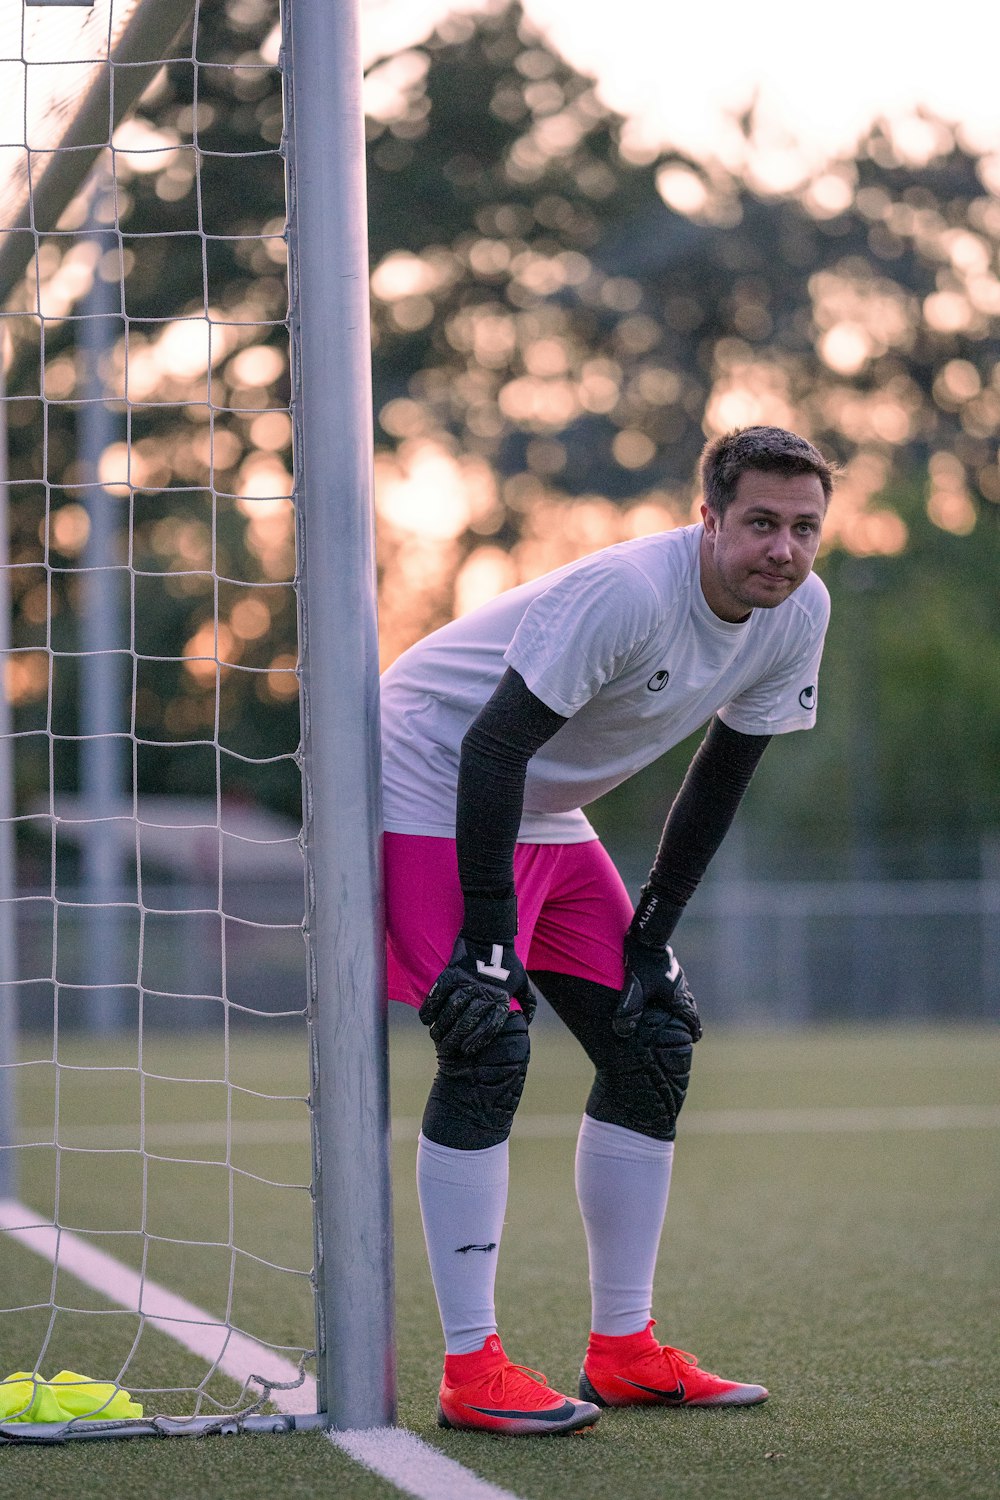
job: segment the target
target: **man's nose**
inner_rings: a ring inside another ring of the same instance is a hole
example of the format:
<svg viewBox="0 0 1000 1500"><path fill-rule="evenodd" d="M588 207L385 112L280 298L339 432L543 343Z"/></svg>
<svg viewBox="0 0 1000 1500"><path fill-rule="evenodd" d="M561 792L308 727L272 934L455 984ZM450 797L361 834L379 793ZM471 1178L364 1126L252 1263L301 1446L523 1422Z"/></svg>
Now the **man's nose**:
<svg viewBox="0 0 1000 1500"><path fill-rule="evenodd" d="M771 535L769 551L770 556L776 560L789 561L793 554L790 531L783 529L777 529Z"/></svg>

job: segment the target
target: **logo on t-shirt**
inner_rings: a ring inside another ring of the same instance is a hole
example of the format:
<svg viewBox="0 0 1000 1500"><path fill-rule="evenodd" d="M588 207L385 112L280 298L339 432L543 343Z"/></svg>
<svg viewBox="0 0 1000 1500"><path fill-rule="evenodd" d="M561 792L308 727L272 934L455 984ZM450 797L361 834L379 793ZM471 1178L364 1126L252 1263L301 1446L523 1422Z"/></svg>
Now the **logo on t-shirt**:
<svg viewBox="0 0 1000 1500"><path fill-rule="evenodd" d="M647 690L654 692L661 691L668 683L670 674L668 670L659 670L652 675L647 684Z"/></svg>
<svg viewBox="0 0 1000 1500"><path fill-rule="evenodd" d="M816 689L815 685L812 685L802 690L799 695L799 702L803 709L811 710L815 707L816 699Z"/></svg>

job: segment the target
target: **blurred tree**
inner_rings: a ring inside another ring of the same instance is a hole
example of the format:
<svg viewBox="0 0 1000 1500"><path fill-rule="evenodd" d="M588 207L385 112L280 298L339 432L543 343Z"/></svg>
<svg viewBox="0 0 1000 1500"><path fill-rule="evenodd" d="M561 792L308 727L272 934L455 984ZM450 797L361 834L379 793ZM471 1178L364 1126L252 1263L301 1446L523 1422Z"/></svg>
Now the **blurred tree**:
<svg viewBox="0 0 1000 1500"><path fill-rule="evenodd" d="M878 124L853 161L833 163L798 195L766 194L710 164L638 151L593 86L552 53L514 6L488 15L450 18L426 44L381 61L368 75L376 461L383 644L386 660L454 613L592 548L691 518L694 464L706 434L760 420L802 429L844 465L823 566L837 599L824 688L825 730L764 763L753 810L835 837L875 811L884 834L933 826L968 831L998 818L996 719L974 706L996 702L996 554L1000 499L1000 378L996 340L1000 215L995 166L970 157L950 126L928 118L920 161ZM148 751L140 771L150 785L190 788L205 773L181 743L214 727L247 755L282 754L297 737L291 520L286 348L280 93L275 69L259 65L275 17L269 0L232 0L200 14L198 56L233 68L169 67L116 156L128 333L116 362L134 400L125 494L132 498L137 617L155 650L137 697L137 730L179 747ZM18 574L17 645L72 639L74 523L73 443L71 326L52 324L42 350L30 317L14 333L12 465L17 480L14 551L25 565ZM879 722L870 805L858 811L856 782L866 748L851 736L868 699L855 674L860 640L878 682ZM283 761L231 776L234 789L292 808L295 769ZM644 815L681 756L607 805L613 819ZM44 683L22 658L21 724L44 721ZM48 591L38 540L46 479L52 486L51 560L65 564ZM212 309L212 348L191 351L181 319ZM211 625L219 575L221 697L217 706ZM45 246L44 278L58 275L60 250ZM38 398L43 362L48 400L43 423ZM949 744L946 722L965 729Z"/></svg>
<svg viewBox="0 0 1000 1500"><path fill-rule="evenodd" d="M984 185L990 170L963 151L950 127L927 119L927 160L908 161L888 125L876 125L855 161L832 164L800 197L762 196L717 169L673 156L630 160L623 123L602 107L590 84L553 57L512 8L491 18L454 20L430 45L383 64L370 132L376 405L385 442L395 450L380 491L384 635L388 654L491 592L611 540L691 517L693 468L706 434L756 420L802 429L844 465L823 566L836 599L823 692L827 709L821 735L795 738L766 760L748 805L756 824L773 835L792 825L843 851L860 837L910 839L931 827L954 834L1000 822L1000 722L975 706L996 701L1000 394L996 336L1000 203ZM691 751L688 746L606 801L597 819L618 837L660 815Z"/></svg>
<svg viewBox="0 0 1000 1500"><path fill-rule="evenodd" d="M592 491L624 503L659 487L686 493L704 432L755 419L795 419L847 462L862 457L849 476L853 513L840 523L851 550L898 551L904 533L864 524L864 502L940 450L959 459L952 490L1000 501L996 450L1000 397L994 374L1000 204L984 190L977 163L960 149L951 130L935 123L932 159L918 166L896 157L889 128L876 126L856 162L834 164L798 198L763 197L716 169L667 155L653 161L629 159L620 120L602 106L592 85L544 49L513 7L496 15L456 20L424 49L393 58L376 71L378 117L371 122L371 207L377 400L383 435L390 443L431 436L487 458L503 476L534 472L542 484L571 496ZM940 519L957 530L974 516L958 502Z"/></svg>
<svg viewBox="0 0 1000 1500"><path fill-rule="evenodd" d="M272 0L232 0L198 13L195 64L178 62L163 70L114 140L114 197L105 218L122 233L109 235L95 273L122 287L122 302L104 378L110 395L128 400L128 440L105 452L101 475L122 504L122 565L128 564L134 649L133 702L140 790L205 791L214 787L214 757L192 743L214 738L237 754L221 757L222 786L230 795L259 797L293 812L298 802L298 770L288 758L298 742L295 660L294 542L291 479L280 74L260 54L277 21ZM72 650L86 522L75 453L80 367L76 325L65 317L96 270L91 247L70 237L46 241L12 303L27 314L11 320L10 420L16 646ZM76 665L67 657L56 662L49 716L45 664L20 657L20 727L53 727L57 783L74 784ZM18 771L27 786L45 784L48 744L41 736L24 743ZM46 311L41 340L35 309Z"/></svg>

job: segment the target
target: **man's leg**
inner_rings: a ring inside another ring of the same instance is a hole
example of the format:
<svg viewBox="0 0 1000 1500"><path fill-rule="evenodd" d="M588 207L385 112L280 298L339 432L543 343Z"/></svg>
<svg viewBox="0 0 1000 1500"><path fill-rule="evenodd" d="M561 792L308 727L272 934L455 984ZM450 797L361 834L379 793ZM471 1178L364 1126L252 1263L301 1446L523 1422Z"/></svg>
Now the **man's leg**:
<svg viewBox="0 0 1000 1500"><path fill-rule="evenodd" d="M417 1157L417 1183L426 1244L448 1354L468 1354L482 1348L487 1338L497 1333L494 1303L496 1267L506 1207L508 1182L508 1138L525 1079L529 1056L528 1028L522 1013L511 1013L502 1032L488 1048L467 1061L441 1057L424 1113Z"/></svg>
<svg viewBox="0 0 1000 1500"><path fill-rule="evenodd" d="M651 1313L654 1272L670 1186L677 1118L684 1101L690 1076L692 1045L689 1030L661 1009L648 1009L633 1036L619 1039L611 1025L624 977L621 946L633 909L616 870L599 843L564 848L562 879L553 881L549 900L539 918L530 955L531 977L584 1048L596 1071L578 1139L576 1166L577 1193L587 1238L592 1300L592 1332L581 1380L581 1394L598 1405L643 1404L695 1405L746 1404L766 1398L765 1388L724 1381L697 1369L696 1361L653 1339Z"/></svg>
<svg viewBox="0 0 1000 1500"><path fill-rule="evenodd" d="M647 1051L645 1074L638 1048L633 1078L622 1074L627 1057L611 1026L624 976L622 942L633 912L631 900L610 857L598 841L563 848L547 902L539 916L530 953L533 978L564 1023L579 1040L598 1071L578 1138L576 1165L577 1192L588 1243L594 1330L607 1334L629 1334L645 1328L650 1320L653 1275L669 1190L675 1121L690 1065L690 1038L683 1054L661 1047L662 1057ZM665 1104L662 1084L675 1065L671 1076L674 1086Z"/></svg>
<svg viewBox="0 0 1000 1500"><path fill-rule="evenodd" d="M620 1337L646 1328L651 1318L653 1280L670 1185L674 1143L656 1140L624 1128L598 1121L584 1113L576 1146L576 1191L587 1239L592 1303L592 1331Z"/></svg>
<svg viewBox="0 0 1000 1500"><path fill-rule="evenodd" d="M570 975L532 970L536 983L591 1057L597 1070L577 1144L577 1189L587 1237L593 1306L592 1329L580 1381L580 1395L598 1405L734 1406L754 1404L768 1398L765 1387L722 1379L699 1368L694 1357L654 1339L651 1315L653 1278L669 1187L677 1116L683 1103L689 1077L692 1046L688 1029L658 1009L644 1013L634 1038L617 1038L610 1024L619 992Z"/></svg>
<svg viewBox="0 0 1000 1500"><path fill-rule="evenodd" d="M521 1436L572 1432L593 1425L599 1414L598 1404L567 1397L532 1379L508 1360L497 1331L494 1302L494 1281L507 1197L508 1138L528 1065L528 1031L524 1015L515 1011L494 1043L468 1060L439 1055L437 1074L426 1106L418 1150L418 1188L429 1261L446 1341L446 1354L438 1404L439 1426Z"/></svg>
<svg viewBox="0 0 1000 1500"><path fill-rule="evenodd" d="M650 1321L655 1267L670 1186L676 1121L690 1069L690 1036L675 1037L672 1027L661 1026L643 1049L630 1047L614 1035L610 1021L618 1002L619 991L575 976L532 970L534 979L559 1016L581 1043L597 1070L578 1138L576 1161L577 1194L587 1239L592 1301L592 1330L598 1334L621 1336L643 1331Z"/></svg>
<svg viewBox="0 0 1000 1500"><path fill-rule="evenodd" d="M530 1057L527 1027L521 1012L513 1012L500 1036L480 1055L464 1062L441 1057L424 1114L417 1158L417 1185L428 1256L448 1354L465 1354L481 1348L488 1337L497 1333L494 1308L494 1283L508 1187L507 1141ZM419 1007L449 957L464 912L453 839L386 834L384 850L390 998Z"/></svg>
<svg viewBox="0 0 1000 1500"><path fill-rule="evenodd" d="M530 1379L507 1359L498 1335L494 1308L494 1285L507 1198L509 1134L526 1075L529 1055L528 1025L520 1010L513 1010L495 1041L468 1059L438 1054L438 1067L424 1113L417 1158L417 1185L431 1274L445 1337L446 1355L438 1407L439 1425L515 1435L569 1432L593 1424L599 1415L596 1405L564 1396ZM385 854L389 988L391 997L418 1007L448 960L463 914L454 843L449 840L386 835ZM519 895L524 951L542 898L544 868L549 855L521 861L529 867Z"/></svg>

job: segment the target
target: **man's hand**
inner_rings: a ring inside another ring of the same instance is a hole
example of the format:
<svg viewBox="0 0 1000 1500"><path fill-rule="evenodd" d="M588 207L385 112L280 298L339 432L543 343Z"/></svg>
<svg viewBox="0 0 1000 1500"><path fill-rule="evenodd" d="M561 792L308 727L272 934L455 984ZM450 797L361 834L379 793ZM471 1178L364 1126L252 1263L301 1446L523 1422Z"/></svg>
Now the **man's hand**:
<svg viewBox="0 0 1000 1500"><path fill-rule="evenodd" d="M640 941L629 932L624 940L625 980L613 1019L613 1029L618 1036L624 1038L635 1033L644 1009L654 1006L674 1016L689 1032L692 1042L698 1042L703 1032L695 1001L680 965L669 945L650 947Z"/></svg>
<svg viewBox="0 0 1000 1500"><path fill-rule="evenodd" d="M483 943L459 935L447 966L435 982L419 1011L419 1018L430 1030L431 1037L441 1056L469 1057L486 1047L502 1030L510 1010L511 999L516 997L529 1024L536 1008L537 993L514 949L513 942Z"/></svg>

